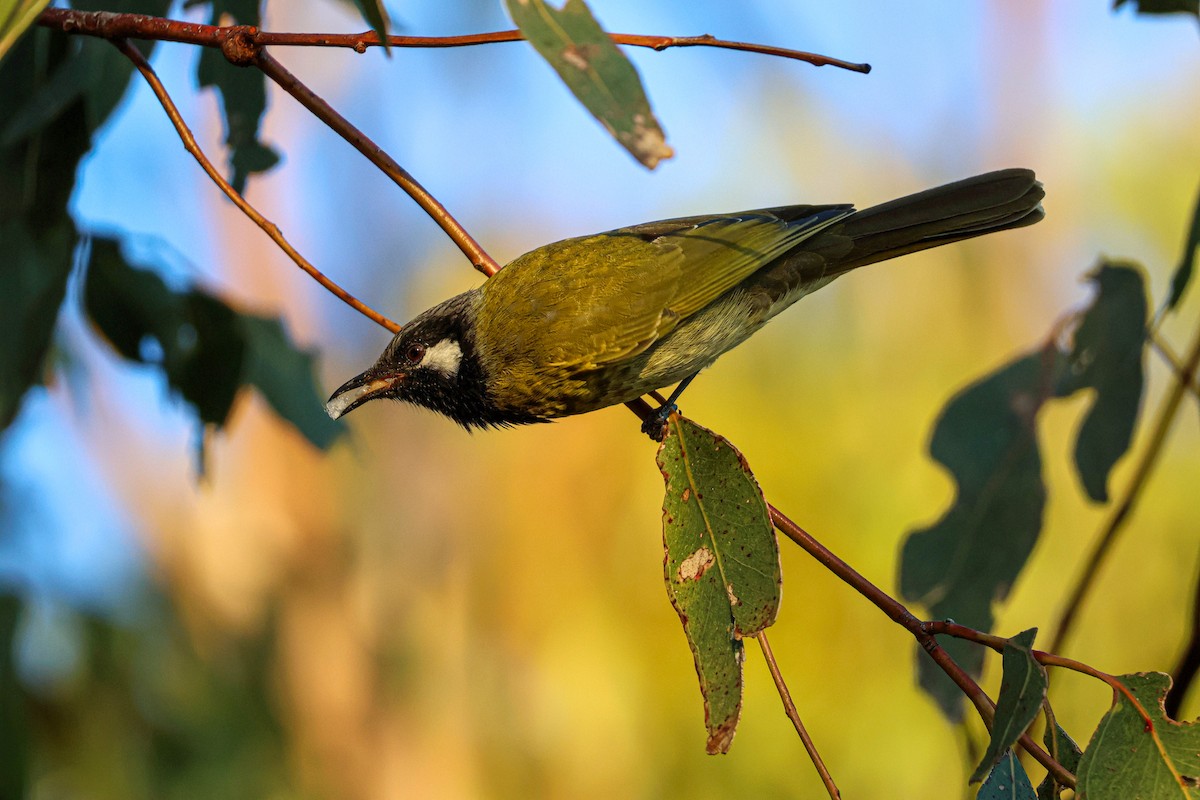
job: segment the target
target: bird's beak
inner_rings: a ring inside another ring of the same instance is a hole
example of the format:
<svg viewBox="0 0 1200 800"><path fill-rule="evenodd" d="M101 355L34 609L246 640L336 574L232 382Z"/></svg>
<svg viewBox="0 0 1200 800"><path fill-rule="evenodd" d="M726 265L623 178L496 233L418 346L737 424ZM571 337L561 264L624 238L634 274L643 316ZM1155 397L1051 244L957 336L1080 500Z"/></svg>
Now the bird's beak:
<svg viewBox="0 0 1200 800"><path fill-rule="evenodd" d="M380 395L404 379L405 373L385 372L372 368L348 381L335 391L325 405L326 413L333 419L337 419L366 402Z"/></svg>

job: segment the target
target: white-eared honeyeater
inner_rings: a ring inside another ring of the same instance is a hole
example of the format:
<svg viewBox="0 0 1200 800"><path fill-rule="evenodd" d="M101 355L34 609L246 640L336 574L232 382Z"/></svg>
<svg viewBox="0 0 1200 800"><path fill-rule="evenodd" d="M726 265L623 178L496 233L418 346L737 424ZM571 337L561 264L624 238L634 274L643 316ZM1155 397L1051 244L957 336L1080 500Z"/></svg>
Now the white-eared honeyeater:
<svg viewBox="0 0 1200 800"><path fill-rule="evenodd" d="M466 428L523 424L597 410L691 378L804 295L861 266L980 235L1033 224L1043 218L1041 185L1030 170L1011 169L984 174L859 211L850 205L798 205L653 222L545 245L514 260L481 286L451 298L418 315L395 336L374 365L339 388L327 402L326 411L335 419L371 399L400 399L440 412Z"/></svg>

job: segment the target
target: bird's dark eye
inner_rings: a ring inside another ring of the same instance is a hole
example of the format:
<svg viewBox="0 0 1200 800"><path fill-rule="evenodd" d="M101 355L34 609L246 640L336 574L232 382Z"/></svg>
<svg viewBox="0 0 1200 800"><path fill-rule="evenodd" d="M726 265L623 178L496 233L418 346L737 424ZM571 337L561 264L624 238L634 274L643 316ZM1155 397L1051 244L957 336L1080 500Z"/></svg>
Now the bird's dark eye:
<svg viewBox="0 0 1200 800"><path fill-rule="evenodd" d="M426 351L425 345L420 343L412 343L405 352L405 358L410 364L417 365L422 361Z"/></svg>

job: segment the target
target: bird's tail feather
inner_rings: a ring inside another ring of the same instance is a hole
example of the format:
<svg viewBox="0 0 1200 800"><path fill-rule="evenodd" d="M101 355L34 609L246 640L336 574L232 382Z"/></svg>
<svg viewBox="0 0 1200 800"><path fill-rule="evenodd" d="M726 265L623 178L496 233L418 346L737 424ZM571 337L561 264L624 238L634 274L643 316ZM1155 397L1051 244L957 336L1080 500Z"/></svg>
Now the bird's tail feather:
<svg viewBox="0 0 1200 800"><path fill-rule="evenodd" d="M850 217L836 231L837 236L850 238L851 248L834 259L835 273L840 274L867 264L997 231L1032 225L1044 217L1041 205L1045 190L1030 169L1008 169L984 174L901 198L863 210Z"/></svg>

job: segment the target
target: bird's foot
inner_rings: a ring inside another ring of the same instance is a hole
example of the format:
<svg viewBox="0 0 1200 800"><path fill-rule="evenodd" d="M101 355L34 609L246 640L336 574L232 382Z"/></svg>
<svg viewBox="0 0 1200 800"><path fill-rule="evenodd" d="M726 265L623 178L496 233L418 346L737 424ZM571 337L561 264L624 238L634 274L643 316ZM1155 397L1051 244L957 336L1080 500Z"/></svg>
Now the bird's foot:
<svg viewBox="0 0 1200 800"><path fill-rule="evenodd" d="M654 441L661 443L667 434L668 428L668 421L671 414L679 412L675 403L668 403L661 406L647 417L642 423L641 430Z"/></svg>

